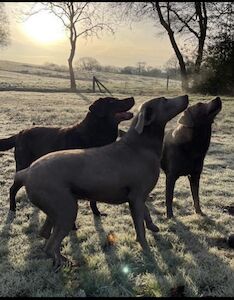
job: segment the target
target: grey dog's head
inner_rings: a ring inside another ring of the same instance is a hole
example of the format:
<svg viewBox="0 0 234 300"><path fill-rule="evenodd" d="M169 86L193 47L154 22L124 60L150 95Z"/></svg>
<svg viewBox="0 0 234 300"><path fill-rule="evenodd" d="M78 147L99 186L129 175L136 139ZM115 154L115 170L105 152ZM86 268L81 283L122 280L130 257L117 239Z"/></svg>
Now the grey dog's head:
<svg viewBox="0 0 234 300"><path fill-rule="evenodd" d="M153 99L146 102L142 105L137 116L134 119L131 127L134 127L136 131L140 134L144 131L145 128L150 127L164 127L168 121L184 110L188 105L188 95L184 95L174 98L170 98L170 99L163 97Z"/></svg>

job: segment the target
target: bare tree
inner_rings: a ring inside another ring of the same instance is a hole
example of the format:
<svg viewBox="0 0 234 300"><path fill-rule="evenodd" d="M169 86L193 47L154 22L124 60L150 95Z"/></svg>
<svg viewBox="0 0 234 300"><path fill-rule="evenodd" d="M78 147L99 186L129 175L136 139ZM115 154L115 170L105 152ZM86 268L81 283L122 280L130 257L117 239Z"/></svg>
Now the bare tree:
<svg viewBox="0 0 234 300"><path fill-rule="evenodd" d="M217 33L217 25L219 25L218 27L218 31L222 30L227 32L227 34L232 33L233 35L234 27L234 2L212 2L212 14L210 17L212 24L213 29L215 36Z"/></svg>
<svg viewBox="0 0 234 300"><path fill-rule="evenodd" d="M92 71L100 69L100 67L101 67L99 62L95 58L91 57L81 57L76 63L77 69L88 71Z"/></svg>
<svg viewBox="0 0 234 300"><path fill-rule="evenodd" d="M199 73L202 61L207 30L207 23L208 19L207 14L206 2L184 2L186 3L170 2L163 3L157 2L152 2L153 9L157 12L161 25L165 28L169 36L171 44L173 48L179 63L181 72L182 82L182 88L186 90L188 87L188 76L186 68L186 63L182 52L178 45L174 32L181 33L189 33L193 35L197 40L197 52L195 60L194 69L195 73Z"/></svg>
<svg viewBox="0 0 234 300"><path fill-rule="evenodd" d="M140 74L144 71L146 66L146 62L137 62L137 66L138 74Z"/></svg>
<svg viewBox="0 0 234 300"><path fill-rule="evenodd" d="M197 40L197 53L195 61L195 72L199 74L202 61L204 46L206 37L207 27L207 19L208 21L206 4L205 2L201 2L183 3L182 5L177 3L172 4L168 4L170 2L167 2L167 10L167 14L171 13L175 16L175 20L178 33L182 32L185 29L193 35Z"/></svg>
<svg viewBox="0 0 234 300"><path fill-rule="evenodd" d="M180 50L176 41L173 28L172 29L170 10L170 2L166 2L166 5L161 6L159 2L151 2L154 11L156 11L158 15L161 24L166 30L169 36L170 41L172 46L174 50L180 66L182 83L182 89L187 90L188 88L188 80L185 62L182 54ZM165 16L164 14L161 8L165 8Z"/></svg>
<svg viewBox="0 0 234 300"><path fill-rule="evenodd" d="M68 60L68 63L70 75L70 87L72 91L76 91L76 85L74 72L73 67L73 60L75 55L77 42L78 38L83 37L87 38L95 36L98 37L101 32L105 29L112 33L114 32L111 26L106 19L106 12L103 8L103 3L87 2L40 2L40 6L42 5L44 10L46 10L58 17L64 26L67 31L69 36L69 40L71 48L70 53ZM34 9L30 11L29 15L33 15L42 9L37 10L34 6Z"/></svg>
<svg viewBox="0 0 234 300"><path fill-rule="evenodd" d="M198 42L195 43L197 48L194 66L195 72L199 73L202 61L207 30L207 24L208 20L206 4L205 2L136 2L132 3L120 4L117 5L122 6L122 16L127 16L128 20L133 13L132 20L140 20L144 17L149 17L158 23L159 22L167 33L171 44L178 61L180 68L182 84L183 89L188 89L188 76L186 68L186 58L179 44L179 37L183 36L188 39L192 37Z"/></svg>
<svg viewBox="0 0 234 300"><path fill-rule="evenodd" d="M0 2L0 47L3 47L8 45L10 41L9 38L9 23L5 9L5 4L4 2Z"/></svg>

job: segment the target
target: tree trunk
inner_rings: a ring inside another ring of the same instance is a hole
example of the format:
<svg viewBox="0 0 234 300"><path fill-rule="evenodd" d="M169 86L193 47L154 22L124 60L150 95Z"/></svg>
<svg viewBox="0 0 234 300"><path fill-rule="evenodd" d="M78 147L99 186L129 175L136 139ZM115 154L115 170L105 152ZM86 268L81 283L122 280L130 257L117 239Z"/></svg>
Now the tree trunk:
<svg viewBox="0 0 234 300"><path fill-rule="evenodd" d="M188 91L189 87L188 83L188 79L187 72L185 72L181 70L180 69L181 75L181 80L182 84L181 85L183 91Z"/></svg>
<svg viewBox="0 0 234 300"><path fill-rule="evenodd" d="M74 72L73 67L73 60L75 53L76 44L76 40L70 40L71 46L71 50L70 55L68 59L69 70L70 76L70 87L71 91L76 91L76 85Z"/></svg>
<svg viewBox="0 0 234 300"><path fill-rule="evenodd" d="M186 67L182 54L179 49L175 39L173 30L171 29L169 21L168 22L168 23L164 20L159 3L157 2L154 3L154 4L158 14L161 25L165 28L169 36L170 41L173 48L175 52L177 58L179 62L180 68L181 77L182 85L182 90L186 91L187 89L188 91L188 77ZM168 18L169 20L169 15Z"/></svg>
<svg viewBox="0 0 234 300"><path fill-rule="evenodd" d="M195 2L195 7L196 13L199 19L200 34L198 40L199 38L198 45L198 49L197 56L195 64L195 73L199 75L200 71L203 55L204 46L206 37L207 26L207 22L206 3L204 2Z"/></svg>
<svg viewBox="0 0 234 300"><path fill-rule="evenodd" d="M203 57L203 51L205 39L201 39L203 40L199 40L198 52L197 57L195 62L195 66L194 70L196 74L199 74L200 72L201 65Z"/></svg>
<svg viewBox="0 0 234 300"><path fill-rule="evenodd" d="M172 46L175 52L177 58L179 62L181 76L182 88L183 91L187 91L188 89L188 78L186 66L182 55L178 47L174 37L174 32L171 30L169 30L168 33Z"/></svg>

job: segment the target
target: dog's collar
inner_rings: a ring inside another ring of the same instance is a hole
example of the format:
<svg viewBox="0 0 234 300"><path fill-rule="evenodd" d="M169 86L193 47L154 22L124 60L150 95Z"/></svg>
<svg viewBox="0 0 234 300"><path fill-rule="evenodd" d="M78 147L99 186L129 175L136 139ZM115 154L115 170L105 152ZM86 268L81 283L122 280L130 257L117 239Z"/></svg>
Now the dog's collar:
<svg viewBox="0 0 234 300"><path fill-rule="evenodd" d="M195 126L194 118L192 113L189 107L186 112L189 113L190 117L192 121L193 125L188 126L190 125L180 124L183 125L185 127L190 128L194 128Z"/></svg>
<svg viewBox="0 0 234 300"><path fill-rule="evenodd" d="M193 125L193 126L190 127L195 127L194 124L195 126L194 117L190 109L188 109L188 111L190 115Z"/></svg>

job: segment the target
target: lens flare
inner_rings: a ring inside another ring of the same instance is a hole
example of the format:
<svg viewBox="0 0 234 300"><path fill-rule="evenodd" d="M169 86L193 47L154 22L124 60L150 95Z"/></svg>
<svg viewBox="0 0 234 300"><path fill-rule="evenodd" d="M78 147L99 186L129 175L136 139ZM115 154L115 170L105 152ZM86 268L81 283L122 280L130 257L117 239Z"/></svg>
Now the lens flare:
<svg viewBox="0 0 234 300"><path fill-rule="evenodd" d="M129 272L129 267L128 266L124 266L122 269L123 273L128 274Z"/></svg>

